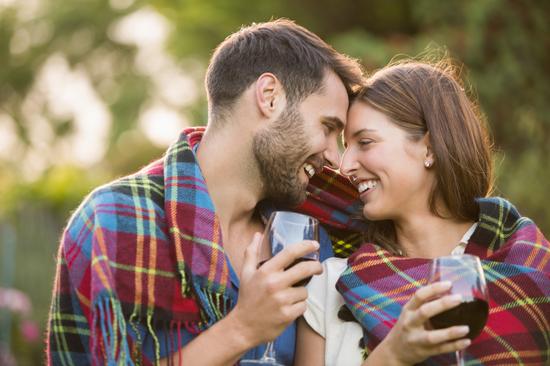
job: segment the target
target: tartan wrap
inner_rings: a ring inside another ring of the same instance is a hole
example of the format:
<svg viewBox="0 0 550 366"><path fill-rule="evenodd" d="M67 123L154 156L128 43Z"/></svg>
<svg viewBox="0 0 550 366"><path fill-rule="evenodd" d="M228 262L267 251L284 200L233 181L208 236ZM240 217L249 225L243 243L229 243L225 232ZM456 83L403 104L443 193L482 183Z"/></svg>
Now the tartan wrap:
<svg viewBox="0 0 550 366"><path fill-rule="evenodd" d="M526 217L522 217L510 203L500 198L478 199L480 211L478 226L466 246L466 253L481 257L488 286L490 311L488 321L483 331L465 351L466 365L550 365L550 245L536 225ZM348 259L348 267L342 274L336 285L338 291L345 299L346 305L363 327L365 350L367 356L381 341L395 324L403 306L419 287L426 285L431 260L397 257L373 244L366 243ZM453 353L430 358L421 365L454 365L456 361Z"/></svg>
<svg viewBox="0 0 550 366"><path fill-rule="evenodd" d="M363 203L360 201L357 189L346 178L325 166L322 173L317 174L312 177L308 186L308 197L302 205L295 210L317 218L327 231L331 240L335 257L348 257L362 245L367 225L362 214Z"/></svg>
<svg viewBox="0 0 550 366"><path fill-rule="evenodd" d="M136 173L98 188L87 197L72 216L63 234L59 249L47 338L47 363L56 365L157 364L160 357L177 351L184 343L182 330L196 335L226 315L236 303L237 291L230 281L229 266L223 247L220 224L192 148L202 139L204 127L185 129L177 140L167 151L164 157ZM349 210L357 207L357 197L347 181L332 171L326 170L310 182L308 199L298 210L319 217L338 247L350 251L360 242L358 234L349 234L348 228L359 230L363 225L360 220L350 219ZM143 329L154 344L153 357L145 355Z"/></svg>

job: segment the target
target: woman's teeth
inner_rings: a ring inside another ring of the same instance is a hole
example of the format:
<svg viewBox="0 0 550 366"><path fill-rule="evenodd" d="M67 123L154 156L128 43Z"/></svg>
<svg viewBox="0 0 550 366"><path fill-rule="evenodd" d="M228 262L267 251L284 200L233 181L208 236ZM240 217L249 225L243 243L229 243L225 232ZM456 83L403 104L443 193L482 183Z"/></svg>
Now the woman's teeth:
<svg viewBox="0 0 550 366"><path fill-rule="evenodd" d="M369 180L367 181L362 182L358 185L358 189L359 193L362 193L377 186L378 182L377 180Z"/></svg>
<svg viewBox="0 0 550 366"><path fill-rule="evenodd" d="M314 166L308 163L304 164L304 170L308 178L312 178L315 174L316 171L315 170Z"/></svg>

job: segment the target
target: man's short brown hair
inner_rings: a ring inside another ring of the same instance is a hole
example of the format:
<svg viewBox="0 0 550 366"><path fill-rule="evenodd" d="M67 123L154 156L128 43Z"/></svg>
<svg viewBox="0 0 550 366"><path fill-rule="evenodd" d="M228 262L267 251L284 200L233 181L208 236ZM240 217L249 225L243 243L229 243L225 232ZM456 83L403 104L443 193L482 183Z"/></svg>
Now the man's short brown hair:
<svg viewBox="0 0 550 366"><path fill-rule="evenodd" d="M326 70L331 70L337 74L344 84L349 94L362 82L362 71L357 61L339 53L315 34L287 19L280 19L273 21L250 25L229 36L216 48L208 68L205 81L209 102L209 112L213 119L230 109L241 94L263 73L268 72L273 73L281 82L290 105L299 102L321 89Z"/></svg>

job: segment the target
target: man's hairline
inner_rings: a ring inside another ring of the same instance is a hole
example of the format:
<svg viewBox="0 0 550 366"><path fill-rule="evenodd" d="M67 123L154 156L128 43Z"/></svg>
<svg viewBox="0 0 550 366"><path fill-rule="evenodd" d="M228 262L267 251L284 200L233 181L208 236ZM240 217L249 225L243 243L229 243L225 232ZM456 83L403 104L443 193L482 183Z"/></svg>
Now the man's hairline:
<svg viewBox="0 0 550 366"><path fill-rule="evenodd" d="M302 95L294 100L289 100L287 91L280 79L275 72L270 71L266 71L262 73L244 89L240 95L232 101L231 105L225 106L218 105L218 106L209 105L209 111L216 110L218 115L232 115L234 107L247 91L250 88L258 81L261 76L268 73L274 76L282 86L287 104L287 108L294 108L299 109L300 105L303 104L306 99L314 95L326 96L327 87L326 86L328 79L331 73L342 83L347 93L347 88L345 83L341 76L332 68L331 69L328 65L323 68L323 76L321 79L320 87L306 95ZM348 93L348 109L354 99L353 96Z"/></svg>

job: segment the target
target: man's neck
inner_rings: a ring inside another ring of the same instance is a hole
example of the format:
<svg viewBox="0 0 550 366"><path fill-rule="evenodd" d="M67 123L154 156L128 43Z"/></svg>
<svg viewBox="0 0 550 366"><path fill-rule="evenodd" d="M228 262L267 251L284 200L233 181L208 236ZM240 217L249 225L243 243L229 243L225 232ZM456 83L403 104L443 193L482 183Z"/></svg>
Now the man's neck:
<svg viewBox="0 0 550 366"><path fill-rule="evenodd" d="M256 205L263 197L263 187L252 151L252 132L234 127L228 122L223 128L206 131L197 150L197 157L202 173L205 178L209 193L220 221L225 249L230 253L234 251L239 254L243 246L248 244L254 232L262 229L261 222L255 214ZM239 126L236 122L233 126Z"/></svg>

